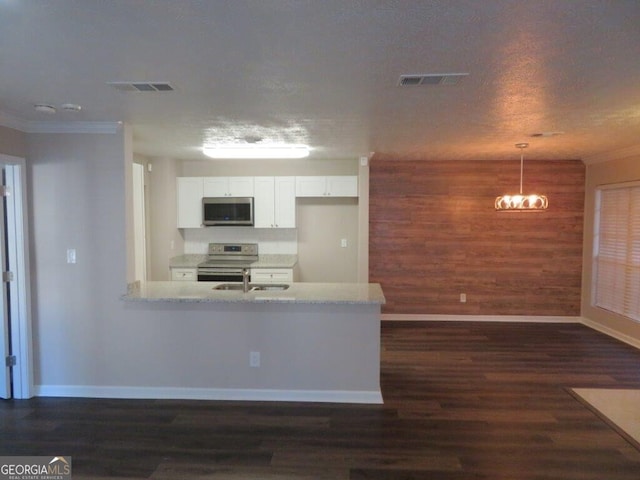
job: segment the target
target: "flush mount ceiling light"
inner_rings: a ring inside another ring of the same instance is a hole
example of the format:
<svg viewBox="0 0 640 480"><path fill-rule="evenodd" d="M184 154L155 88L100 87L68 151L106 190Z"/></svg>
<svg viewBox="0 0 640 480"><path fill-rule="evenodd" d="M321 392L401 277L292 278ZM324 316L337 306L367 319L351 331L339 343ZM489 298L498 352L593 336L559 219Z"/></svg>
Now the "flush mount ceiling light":
<svg viewBox="0 0 640 480"><path fill-rule="evenodd" d="M523 177L523 150L528 147L528 143L519 143L514 146L520 149L520 187L519 194L514 195L510 194L498 196L495 201L495 209L498 211L540 211L548 208L548 200L545 195L531 194L524 195L522 191Z"/></svg>
<svg viewBox="0 0 640 480"><path fill-rule="evenodd" d="M49 114L55 114L57 109L53 106L48 104L36 104L35 103L34 108L37 112Z"/></svg>
<svg viewBox="0 0 640 480"><path fill-rule="evenodd" d="M304 158L308 156L310 152L310 148L306 145L300 144L286 144L264 143L256 142L258 143L239 143L217 144L204 146L202 150L205 155L211 158L218 159L287 159Z"/></svg>
<svg viewBox="0 0 640 480"><path fill-rule="evenodd" d="M70 112L75 113L80 112L82 108L80 105L71 103L66 103L61 105L61 109L66 112Z"/></svg>

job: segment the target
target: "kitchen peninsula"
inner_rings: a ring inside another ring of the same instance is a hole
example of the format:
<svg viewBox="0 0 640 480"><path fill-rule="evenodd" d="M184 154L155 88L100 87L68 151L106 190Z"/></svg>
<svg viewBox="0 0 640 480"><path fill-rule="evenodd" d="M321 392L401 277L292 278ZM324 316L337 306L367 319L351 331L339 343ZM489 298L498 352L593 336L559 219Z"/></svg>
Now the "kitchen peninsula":
<svg viewBox="0 0 640 480"><path fill-rule="evenodd" d="M158 329L162 330L164 340L173 329L182 345L166 345L175 349L175 368L184 371L182 385L173 385L159 393L164 397L227 400L259 400L382 403L380 384L380 310L385 301L380 284L330 283L290 283L286 290L217 290L218 282L135 282L123 297L128 309L155 313L158 319ZM189 372L197 372L192 378Z"/></svg>

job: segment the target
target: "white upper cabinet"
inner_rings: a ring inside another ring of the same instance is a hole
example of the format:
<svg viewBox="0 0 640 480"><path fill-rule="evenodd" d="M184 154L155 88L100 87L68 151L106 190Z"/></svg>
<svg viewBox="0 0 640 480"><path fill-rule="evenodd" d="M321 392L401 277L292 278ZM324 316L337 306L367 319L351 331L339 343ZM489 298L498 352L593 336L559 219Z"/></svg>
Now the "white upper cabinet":
<svg viewBox="0 0 640 480"><path fill-rule="evenodd" d="M275 222L276 228L295 228L296 224L296 211L295 188L295 177L276 177L274 187L275 199L274 204Z"/></svg>
<svg viewBox="0 0 640 480"><path fill-rule="evenodd" d="M254 204L254 226L257 228L295 228L295 177L255 177Z"/></svg>
<svg viewBox="0 0 640 480"><path fill-rule="evenodd" d="M202 226L202 209L203 187L203 177L179 177L177 180L177 228L198 228Z"/></svg>
<svg viewBox="0 0 640 480"><path fill-rule="evenodd" d="M296 178L296 197L325 197L329 196L338 197L358 197L358 176L301 176Z"/></svg>
<svg viewBox="0 0 640 480"><path fill-rule="evenodd" d="M248 177L177 177L177 228L202 228L202 197L254 197L254 227L259 228L296 228L296 197L358 197L358 176L322 176Z"/></svg>
<svg viewBox="0 0 640 480"><path fill-rule="evenodd" d="M254 196L254 177L205 177L203 180L203 193L204 197L250 197Z"/></svg>

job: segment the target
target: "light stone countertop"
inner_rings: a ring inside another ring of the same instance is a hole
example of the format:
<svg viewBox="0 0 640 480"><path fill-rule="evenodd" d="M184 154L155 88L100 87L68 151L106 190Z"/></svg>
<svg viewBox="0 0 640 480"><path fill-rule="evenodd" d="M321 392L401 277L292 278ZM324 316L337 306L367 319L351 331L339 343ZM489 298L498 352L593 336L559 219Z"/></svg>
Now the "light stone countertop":
<svg viewBox="0 0 640 480"><path fill-rule="evenodd" d="M297 262L297 255L293 254L264 254L259 256L258 261L251 264L250 268L293 268ZM169 268L196 268L198 264L207 260L207 255L199 254L185 254L173 257L169 260Z"/></svg>
<svg viewBox="0 0 640 480"><path fill-rule="evenodd" d="M124 301L151 302L207 303L277 303L306 304L385 304L385 299L380 284L374 283L290 283L288 290L248 292L216 290L212 288L221 283L227 282L197 282L154 281L150 282L135 282L129 286L129 292L121 297Z"/></svg>
<svg viewBox="0 0 640 480"><path fill-rule="evenodd" d="M173 257L169 261L169 268L195 268L198 264L203 262L207 260L207 255L199 254L185 254Z"/></svg>

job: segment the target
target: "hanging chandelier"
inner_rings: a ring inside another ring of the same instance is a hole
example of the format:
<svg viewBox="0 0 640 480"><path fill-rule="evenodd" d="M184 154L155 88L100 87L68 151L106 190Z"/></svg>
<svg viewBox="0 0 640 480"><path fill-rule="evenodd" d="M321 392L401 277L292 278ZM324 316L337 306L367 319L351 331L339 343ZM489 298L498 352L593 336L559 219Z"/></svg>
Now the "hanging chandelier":
<svg viewBox="0 0 640 480"><path fill-rule="evenodd" d="M498 211L538 211L548 209L548 201L547 196L535 194L529 194L525 195L522 193L523 177L523 160L524 162L523 150L528 147L528 143L519 143L514 146L520 149L520 187L519 194L510 194L498 196L495 201L495 209Z"/></svg>

